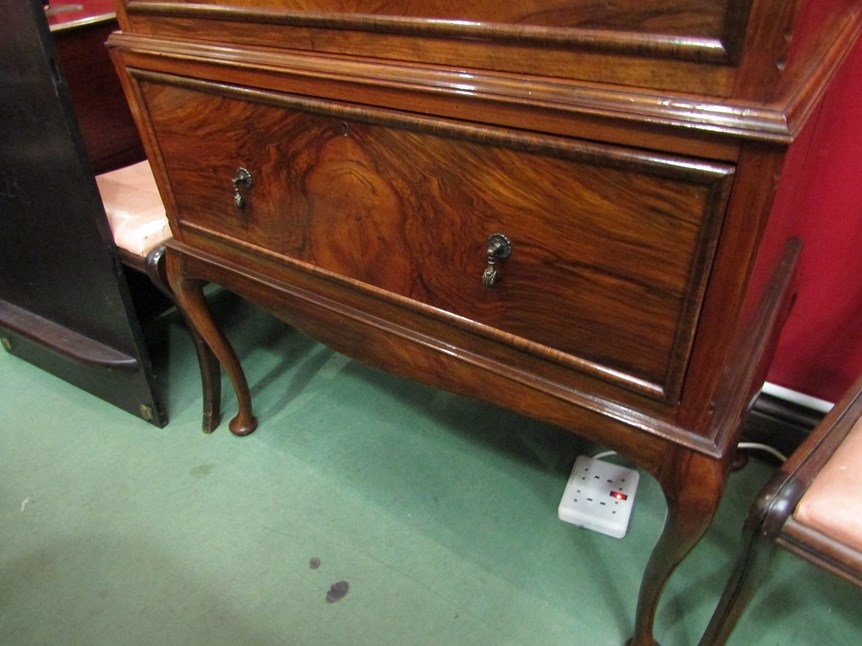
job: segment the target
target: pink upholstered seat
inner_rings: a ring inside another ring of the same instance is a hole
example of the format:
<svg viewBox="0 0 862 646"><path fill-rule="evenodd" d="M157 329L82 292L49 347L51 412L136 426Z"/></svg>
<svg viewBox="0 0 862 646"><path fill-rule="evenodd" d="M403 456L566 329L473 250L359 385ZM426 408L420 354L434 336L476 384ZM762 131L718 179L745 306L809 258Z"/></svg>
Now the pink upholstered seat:
<svg viewBox="0 0 862 646"><path fill-rule="evenodd" d="M862 497L859 492L862 481L862 418L860 418L827 463L815 478L797 505L794 515L797 521L808 528L819 532L849 547L862 552Z"/></svg>
<svg viewBox="0 0 862 646"><path fill-rule="evenodd" d="M150 251L170 237L170 230L164 207L148 161L145 161L99 175L96 179L113 236L117 247L137 256L146 257Z"/></svg>

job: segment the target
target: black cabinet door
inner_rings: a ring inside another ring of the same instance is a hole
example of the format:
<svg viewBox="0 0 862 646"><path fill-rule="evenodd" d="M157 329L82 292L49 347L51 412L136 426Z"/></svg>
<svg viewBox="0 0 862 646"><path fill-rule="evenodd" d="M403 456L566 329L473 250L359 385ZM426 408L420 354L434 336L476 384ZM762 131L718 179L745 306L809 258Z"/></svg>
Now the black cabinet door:
<svg viewBox="0 0 862 646"><path fill-rule="evenodd" d="M154 386L148 354L74 114L40 0L0 0L0 338L6 350L160 427L166 420Z"/></svg>

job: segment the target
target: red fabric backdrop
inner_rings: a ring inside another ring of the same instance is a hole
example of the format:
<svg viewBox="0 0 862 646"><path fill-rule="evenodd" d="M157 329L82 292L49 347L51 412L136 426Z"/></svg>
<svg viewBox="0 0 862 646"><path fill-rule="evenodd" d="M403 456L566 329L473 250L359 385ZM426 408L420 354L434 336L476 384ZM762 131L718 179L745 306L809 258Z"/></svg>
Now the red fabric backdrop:
<svg viewBox="0 0 862 646"><path fill-rule="evenodd" d="M801 290L781 338L769 375L769 382L830 401L836 401L862 370L862 46L861 42L852 54L816 117L811 143L795 162L790 159L785 175L793 180L782 185L774 209L793 209L796 230L805 244L801 261Z"/></svg>

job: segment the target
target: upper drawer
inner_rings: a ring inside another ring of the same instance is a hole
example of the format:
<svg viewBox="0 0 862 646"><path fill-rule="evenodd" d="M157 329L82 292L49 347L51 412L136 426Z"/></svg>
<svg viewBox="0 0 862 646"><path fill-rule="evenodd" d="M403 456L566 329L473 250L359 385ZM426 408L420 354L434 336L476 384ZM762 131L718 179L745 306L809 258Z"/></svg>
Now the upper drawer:
<svg viewBox="0 0 862 646"><path fill-rule="evenodd" d="M172 192L174 234L179 238L219 254L226 244L237 253L255 253L361 286L384 290L392 298L561 364L565 364L667 401L676 401L682 384L733 171L727 166L559 138L430 119L137 71L138 88ZM502 232L511 242L511 255L495 264L501 280L491 288L483 285L489 235ZM239 182L239 207L233 181L241 167L248 170L251 181Z"/></svg>
<svg viewBox="0 0 862 646"><path fill-rule="evenodd" d="M420 21L433 22L439 25L441 30L467 26L492 25L553 30L570 29L616 31L640 34L658 34L697 38L720 38L725 35L732 13L739 14L748 10L748 3L737 0L600 0L520 0L509 2L497 0L472 0L468 2L444 2L432 0L195 0L194 4L225 8L243 8L278 13L285 18L320 23L330 22L335 26L375 21L379 29L410 29ZM164 0L127 0L134 12L149 4L165 12L173 11Z"/></svg>
<svg viewBox="0 0 862 646"><path fill-rule="evenodd" d="M755 85L768 92L776 81L776 66L784 59L796 3L789 0L551 0L443 2L428 0L195 0L124 0L119 7L123 29L134 33L172 38L207 40L242 45L283 48L394 60L455 68L527 74L725 97L734 95L740 69L745 68L746 85Z"/></svg>

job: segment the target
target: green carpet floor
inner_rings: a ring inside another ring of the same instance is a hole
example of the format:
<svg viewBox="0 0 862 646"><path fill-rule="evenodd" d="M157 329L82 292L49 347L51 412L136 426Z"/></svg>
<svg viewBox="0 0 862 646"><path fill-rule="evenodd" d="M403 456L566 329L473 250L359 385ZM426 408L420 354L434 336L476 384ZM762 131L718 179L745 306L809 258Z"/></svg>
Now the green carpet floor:
<svg viewBox="0 0 862 646"><path fill-rule="evenodd" d="M628 535L619 541L559 522L555 511L575 456L602 450L564 432L482 404L391 377L340 356L246 304L223 295L219 315L246 368L261 426L251 437L232 437L224 422L211 437L200 432L200 384L194 354L176 313L165 314L156 325L157 367L171 422L159 430L1 351L0 360L0 644L124 645L548 645L620 645L630 635L640 576L663 521L665 506L656 481L643 475ZM859 590L783 553L775 562L775 576L761 590L734 634L734 644L857 644L862 636ZM655 631L664 646L695 644L708 620L731 563L745 510L770 472L770 466L756 461L734 475L714 526L670 582ZM232 393L225 382L226 420L236 411Z"/></svg>

